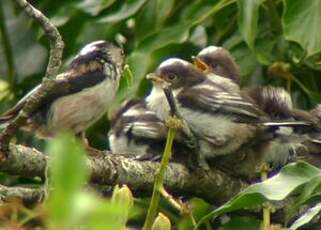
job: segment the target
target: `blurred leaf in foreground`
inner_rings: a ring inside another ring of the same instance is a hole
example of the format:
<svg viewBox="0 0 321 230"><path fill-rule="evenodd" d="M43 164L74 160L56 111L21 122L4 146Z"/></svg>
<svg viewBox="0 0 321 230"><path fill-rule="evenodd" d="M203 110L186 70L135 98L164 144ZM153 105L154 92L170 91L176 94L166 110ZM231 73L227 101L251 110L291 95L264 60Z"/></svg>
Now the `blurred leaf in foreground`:
<svg viewBox="0 0 321 230"><path fill-rule="evenodd" d="M71 217L75 211L75 201L77 196L88 177L88 171L85 160L85 153L79 142L74 137L69 134L60 134L57 138L50 140L48 145L47 150L51 158L50 163L50 185L52 188L52 192L48 201L48 205L50 214L50 221L49 226L53 229L58 226L64 225L68 225Z"/></svg>

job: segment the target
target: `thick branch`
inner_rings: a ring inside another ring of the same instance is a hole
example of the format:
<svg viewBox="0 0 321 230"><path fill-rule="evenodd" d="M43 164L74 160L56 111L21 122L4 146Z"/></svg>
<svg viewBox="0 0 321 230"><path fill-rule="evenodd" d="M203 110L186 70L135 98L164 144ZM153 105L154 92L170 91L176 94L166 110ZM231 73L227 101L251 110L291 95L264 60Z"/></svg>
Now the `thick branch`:
<svg viewBox="0 0 321 230"><path fill-rule="evenodd" d="M35 149L20 145L10 145L10 153L7 158L4 162L0 162L0 171L5 172L12 175L18 175L28 177L34 177L38 176L44 179L44 174L47 161L46 155L40 152Z"/></svg>
<svg viewBox="0 0 321 230"><path fill-rule="evenodd" d="M44 193L43 189L37 188L39 189L34 188L16 187L9 187L1 185L0 186L0 205L1 203L1 202L5 202L16 198L20 199L24 202L33 204L33 203L41 201L43 198Z"/></svg>
<svg viewBox="0 0 321 230"><path fill-rule="evenodd" d="M212 169L208 171L201 169L191 172L183 165L176 163L170 163L165 175L164 185L171 193L181 195L188 195L203 198L209 202L218 204L226 201L248 185L240 180L229 176L216 169ZM138 195L149 195L152 190L154 180L154 176L159 167L159 162L139 161L127 158L119 155L109 154L107 151L105 157L88 158L88 163L91 173L91 181L97 183L105 185L126 184ZM37 150L26 147L11 145L8 161L6 161L0 165L0 171L9 173L14 175L29 176L43 176L45 170L47 157Z"/></svg>
<svg viewBox="0 0 321 230"><path fill-rule="evenodd" d="M23 10L40 25L45 32L48 37L50 44L50 55L45 77L43 78L43 82L40 88L31 96L29 98L26 104L22 110L14 120L12 120L0 135L0 161L3 161L7 156L9 146L9 142L11 138L16 132L17 129L24 124L31 113L39 106L41 102L46 96L53 88L55 84L53 80L56 75L57 75L61 65L62 54L63 54L64 43L57 29L49 20L49 19L25 0L15 0Z"/></svg>

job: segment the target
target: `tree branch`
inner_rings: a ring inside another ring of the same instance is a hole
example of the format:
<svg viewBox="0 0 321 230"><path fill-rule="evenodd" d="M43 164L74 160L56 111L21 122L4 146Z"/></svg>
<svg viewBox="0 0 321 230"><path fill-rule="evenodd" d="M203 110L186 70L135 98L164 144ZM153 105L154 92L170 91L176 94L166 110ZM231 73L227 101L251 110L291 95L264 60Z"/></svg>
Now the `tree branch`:
<svg viewBox="0 0 321 230"><path fill-rule="evenodd" d="M248 185L239 179L231 177L216 169L206 170L199 169L195 171L191 172L184 166L178 163L170 163L166 171L164 184L167 190L174 194L200 197L211 203L221 204L229 199ZM109 152L105 152L106 155L101 157L92 157L88 158L87 163L91 173L90 182L106 185L127 184L136 195L142 196L151 194L154 181L154 177L159 167L159 162L139 161L115 154L110 154ZM46 166L47 158L44 154L34 149L19 145L11 145L9 156L5 163L0 163L0 171L14 175L18 175L26 177L31 177L38 176L43 177Z"/></svg>
<svg viewBox="0 0 321 230"><path fill-rule="evenodd" d="M6 159L9 148L9 142L11 138L16 132L18 128L24 124L31 113L39 106L41 102L52 89L54 88L55 84L54 77L57 75L60 68L64 45L62 38L57 29L49 20L49 19L25 0L15 0L21 8L42 27L48 37L50 45L50 54L45 76L43 79L41 86L35 93L30 96L22 110L15 119L10 122L0 135L0 161L4 161Z"/></svg>
<svg viewBox="0 0 321 230"><path fill-rule="evenodd" d="M2 201L3 202L6 202L17 198L22 200L23 202L32 204L38 202L42 200L44 196L44 192L43 189L37 188L14 187L9 187L2 185L0 185L0 205Z"/></svg>

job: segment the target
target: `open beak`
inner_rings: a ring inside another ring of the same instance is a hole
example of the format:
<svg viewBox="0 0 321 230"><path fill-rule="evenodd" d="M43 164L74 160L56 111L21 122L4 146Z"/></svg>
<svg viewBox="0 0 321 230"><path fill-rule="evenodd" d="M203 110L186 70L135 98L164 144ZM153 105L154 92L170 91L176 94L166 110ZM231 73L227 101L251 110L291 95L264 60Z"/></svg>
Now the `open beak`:
<svg viewBox="0 0 321 230"><path fill-rule="evenodd" d="M201 60L200 58L194 56L192 57L194 66L199 70L203 72L207 71L208 69L208 65Z"/></svg>

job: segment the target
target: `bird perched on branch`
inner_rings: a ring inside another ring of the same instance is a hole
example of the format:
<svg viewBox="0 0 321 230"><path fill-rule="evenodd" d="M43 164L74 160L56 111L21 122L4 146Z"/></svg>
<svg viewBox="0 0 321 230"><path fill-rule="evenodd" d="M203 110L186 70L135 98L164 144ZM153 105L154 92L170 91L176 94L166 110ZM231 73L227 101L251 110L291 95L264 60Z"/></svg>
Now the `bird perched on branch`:
<svg viewBox="0 0 321 230"><path fill-rule="evenodd" d="M68 130L77 135L83 132L104 114L114 97L118 88L119 82L123 67L124 59L123 50L106 41L95 41L84 46L73 60L66 71L56 76L55 80L55 87L41 103L41 104L32 114L29 118L24 128L29 131L34 132L40 137L44 138L54 136L59 130ZM38 85L12 108L0 117L0 125L9 122L17 116L28 100L41 86Z"/></svg>
<svg viewBox="0 0 321 230"><path fill-rule="evenodd" d="M177 109L198 140L200 149L200 153L203 159L215 157L232 153L261 134L273 127L279 127L281 124L277 122L267 122L269 117L255 105L245 99L238 93L232 93L227 90L221 85L213 81L197 69L191 64L181 59L173 58L162 62L155 72L148 77L153 81L152 93L146 98L147 106L156 113L160 120L166 120L169 113L169 107L167 106L163 91L164 88L171 88L177 104Z"/></svg>
<svg viewBox="0 0 321 230"><path fill-rule="evenodd" d="M143 99L133 99L125 102L111 120L111 129L108 135L111 152L115 154L122 154L134 156L137 160L156 160L160 159L164 150L166 140L168 131L166 124L157 117L155 112L147 108L146 101ZM178 132L175 138L173 151L174 161L184 161L190 167L189 160L186 156L190 156L192 150L185 145L182 141L184 140L181 132Z"/></svg>
<svg viewBox="0 0 321 230"><path fill-rule="evenodd" d="M136 99L137 100L130 100L125 102L111 120L111 129L109 133L109 142L112 153L131 154L135 156L144 157L160 155L159 153L163 150L167 134L167 128L164 123L159 119L157 117L155 113L147 108L145 101Z"/></svg>
<svg viewBox="0 0 321 230"><path fill-rule="evenodd" d="M272 135L266 137L266 133L257 137L255 141L241 148L238 152L240 159L236 156L223 158L218 164L222 165L226 165L229 171L231 170L230 165L233 165L238 174L249 175L254 175L253 169L258 170L251 166L269 163L274 168L282 166L295 155L295 151L308 139L307 135L301 132L295 133L296 129L300 130L305 129L312 130L314 127L315 120L311 114L305 111L294 109L292 100L288 92L279 87L265 86L250 87L240 90L239 86L240 80L240 76L239 67L234 60L233 56L225 49L221 47L210 46L203 49L194 59L194 64L199 70L203 72L212 80L225 87L225 89L231 92L238 92L245 98L250 101L267 114L272 119L276 121L289 121L289 127L283 127L279 129ZM293 123L294 127L290 127L291 121L299 121L297 126ZM300 126L300 121L304 122ZM226 164L222 161L228 162ZM245 162L243 165L242 160Z"/></svg>
<svg viewBox="0 0 321 230"><path fill-rule="evenodd" d="M222 47L210 46L201 50L194 59L194 65L201 71L206 74L209 78L223 87L231 93L240 91L242 96L253 103L272 118L275 119L289 119L309 121L313 123L316 120L307 112L294 108L291 97L287 91L281 87L265 86L244 87L241 91L240 86L240 69L230 52Z"/></svg>

